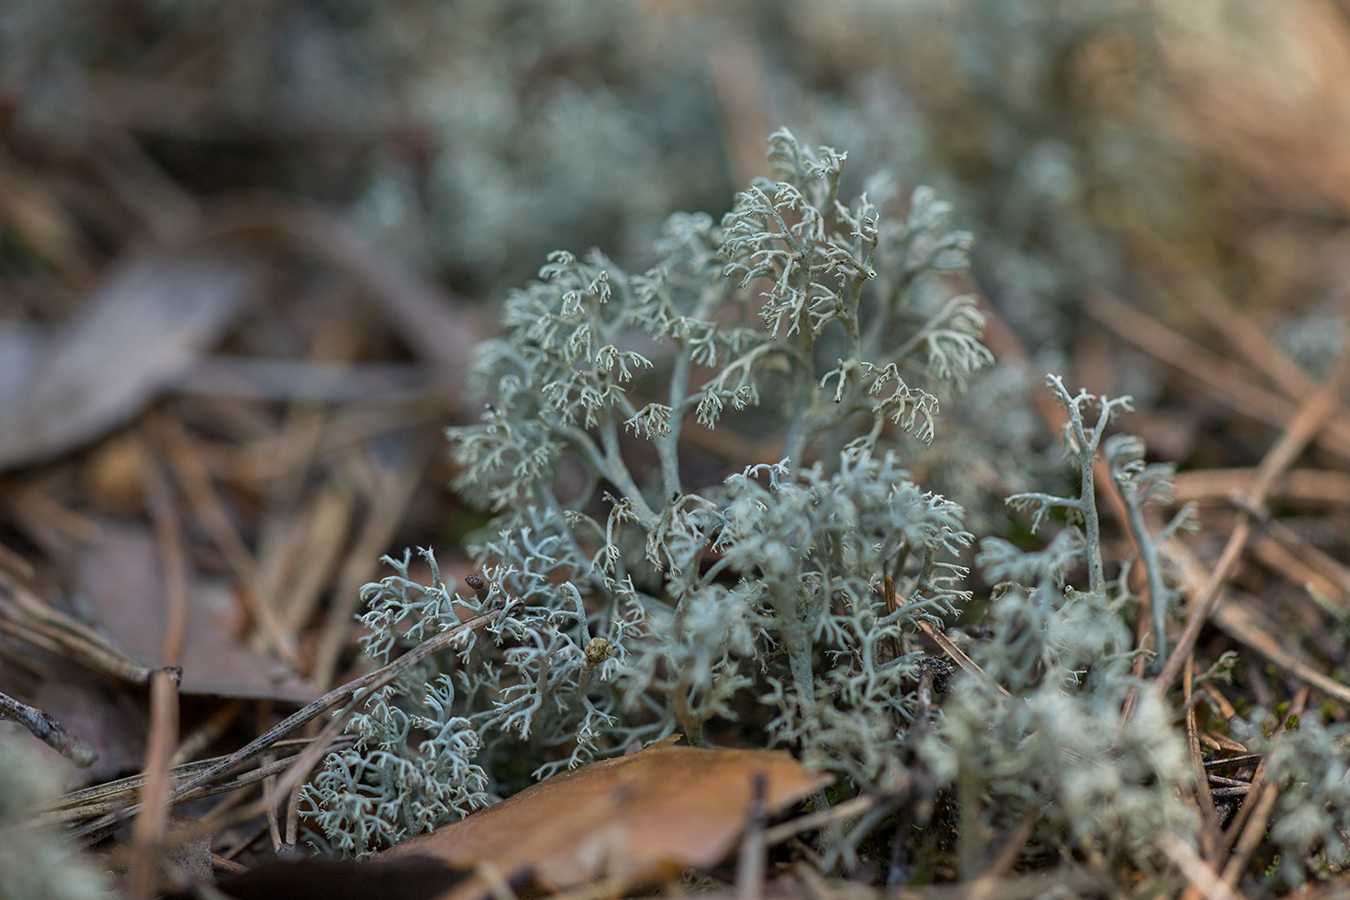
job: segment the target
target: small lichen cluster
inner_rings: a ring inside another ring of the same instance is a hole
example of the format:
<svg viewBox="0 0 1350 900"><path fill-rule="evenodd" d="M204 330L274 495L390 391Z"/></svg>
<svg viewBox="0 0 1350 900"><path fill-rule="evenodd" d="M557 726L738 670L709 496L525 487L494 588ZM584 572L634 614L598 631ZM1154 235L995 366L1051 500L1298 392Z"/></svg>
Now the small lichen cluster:
<svg viewBox="0 0 1350 900"><path fill-rule="evenodd" d="M482 743L469 721L457 713L455 680L446 673L470 661L473 647L466 646L458 661L433 659L422 662L373 695L351 718L347 731L359 737L355 745L329 754L324 768L307 788L309 798L322 797L324 829L335 852L356 854L429 829L451 817L461 816L489 804L486 773L474 761ZM401 620L412 619L401 636L408 641L428 637L456 623L453 594L442 584L431 555L432 578L427 586L407 579L408 559L390 562L398 574L363 592L370 608L362 619L372 630L364 649L373 659L385 661L396 642L392 627Z"/></svg>
<svg viewBox="0 0 1350 900"><path fill-rule="evenodd" d="M849 775L852 789L885 789L903 776L901 744L921 655L909 640L916 622L952 614L965 600L957 554L970 543L959 507L913 484L895 451L896 430L922 442L932 435L941 391L956 387L993 358L979 340L982 321L973 297L953 292L948 281L968 263L969 235L943 227L949 211L929 189L919 188L903 204L882 178L848 204L837 196L845 156L827 148L812 152L782 131L770 140L775 178L752 184L720 224L703 215L676 215L667 222L657 264L641 275L627 273L598 253L585 260L555 253L537 281L507 300L503 337L482 347L478 370L490 402L482 425L451 431L463 493L495 514L474 551L489 585L483 596L455 597L447 586L417 587L403 573L367 589L369 646L378 653L441 627L453 603L473 610L509 598L514 612L464 648L443 685L443 718L430 717L417 689L395 713L384 696L361 722L354 750L332 758L308 795L321 825L339 847L357 851L428 828L431 818L398 801L409 767L363 758L371 749L417 760L427 752L410 736L467 722L477 741L464 741L460 805L520 783L519 759L529 759L535 778L678 730L700 743L711 724L741 740L776 740L801 748L816 765ZM719 426L760 436L777 461L692 478L682 435ZM759 725L739 721L745 704L768 703L769 720ZM888 609L882 586L888 576L903 602ZM416 630L394 636L405 617ZM352 828L360 815L382 820Z"/></svg>
<svg viewBox="0 0 1350 900"><path fill-rule="evenodd" d="M936 430L939 401L990 361L974 300L951 289L967 262L969 235L944 228L948 208L922 187L904 202L879 179L848 204L837 196L844 156L827 148L812 152L782 131L771 138L775 179L754 183L720 224L701 214L671 217L650 270L630 274L597 252L583 260L560 252L505 307L503 337L483 345L477 370L487 403L483 424L451 430L461 492L493 515L472 549L482 574L468 591L442 581L429 550L430 584L410 577L410 556L391 561L397 574L364 589L367 652L378 659L504 602L510 612L371 700L350 726L356 744L330 756L305 798L330 847L356 855L427 830L549 774L680 731L693 743L788 745L812 767L835 774L837 796L866 791L878 800L872 816L833 843L827 862L856 860L867 836L898 811L922 825L943 795L960 875L975 878L1006 836L1024 832L1035 854L1087 866L1108 879L1125 864L1148 890L1176 891L1181 883L1158 842L1198 842L1187 755L1166 700L1140 674L1166 654L1167 619L1178 596L1158 548L1190 522L1188 509L1152 528L1145 507L1171 501L1171 467L1146 463L1142 441L1105 431L1130 399L1074 395L1053 375L1048 387L1068 413L1063 442L1079 486L1063 495L1029 490L1007 500L1025 526L1019 543L990 535L973 558L991 592L983 637L935 711L919 625L938 625L970 604L967 557L975 542L960 506L916 484L903 460L918 456ZM1271 755L1271 775L1287 785L1271 829L1288 877L1325 852L1343 822L1344 745L1329 732L1313 730ZM1098 470L1110 474L1137 559L1109 559L1098 518ZM1151 602L1152 651L1136 647L1141 600L1129 587L1137 564ZM765 461L721 463L705 444L711 431ZM972 443L997 422L966 417ZM1041 546L1031 534L1051 525L1055 533Z"/></svg>
<svg viewBox="0 0 1350 900"><path fill-rule="evenodd" d="M1130 401L1069 394L1059 378L1050 377L1050 387L1070 415L1065 434L1069 458L1080 472L1080 489L1076 497L1034 493L1009 497L1009 505L1032 512L1033 531L1052 509L1068 510L1071 522L1041 549L1026 551L994 536L983 540L975 561L995 590L987 621L992 636L971 650L984 675L960 677L943 709L943 729L923 750L938 778L951 784L959 813L958 866L973 878L987 862L987 848L1029 816L1034 824L1033 839L1050 847L1156 871L1156 842L1162 837L1194 843L1199 820L1183 796L1188 774L1184 748L1173 728L1167 706L1145 681L1131 677L1136 641L1127 623L1138 602L1128 589L1128 565L1115 579L1107 580L1098 519L1094 466L1109 419ZM1143 449L1136 438L1117 445L1114 481L1133 490L1132 502L1143 502L1145 470L1132 453ZM1073 589L1069 575L1086 566L1088 590ZM1090 428L1083 413L1097 403L1098 419ZM1165 477L1165 470L1147 470L1148 486ZM1157 558L1147 557L1150 573Z"/></svg>
<svg viewBox="0 0 1350 900"><path fill-rule="evenodd" d="M1343 723L1324 724L1317 713L1285 718L1286 731L1271 737L1272 717L1258 708L1239 729L1251 748L1266 755L1266 779L1276 792L1268 834L1271 847L1267 875L1277 885L1289 890L1321 876L1344 872L1350 863L1350 761L1350 732Z"/></svg>

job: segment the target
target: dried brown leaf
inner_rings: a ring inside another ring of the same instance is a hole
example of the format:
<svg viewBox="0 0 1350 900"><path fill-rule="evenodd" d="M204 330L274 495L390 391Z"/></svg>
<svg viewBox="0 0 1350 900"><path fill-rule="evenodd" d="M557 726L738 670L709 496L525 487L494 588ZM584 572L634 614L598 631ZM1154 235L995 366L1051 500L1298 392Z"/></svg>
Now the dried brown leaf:
<svg viewBox="0 0 1350 900"><path fill-rule="evenodd" d="M133 417L152 397L191 366L201 351L214 343L250 294L255 282L253 268L242 259L218 254L157 251L140 255L118 266L99 288L82 313L49 338L30 331L12 333L0 346L0 369L9 376L0 392L0 470L47 460L93 440Z"/></svg>
<svg viewBox="0 0 1350 900"><path fill-rule="evenodd" d="M824 785L830 779L813 775L785 751L701 749L677 746L672 737L628 756L598 762L541 782L499 804L383 852L382 859L428 856L459 868L496 872L510 881L528 872L541 887L557 891L603 877L616 894L635 886L668 877L684 869L714 866L727 855L750 817L756 775L762 772L766 778L765 805L768 814L780 812Z"/></svg>
<svg viewBox="0 0 1350 900"><path fill-rule="evenodd" d="M129 655L150 665L156 664L161 657L164 623L164 587L157 543L145 528L107 523L100 539L85 549L79 562L77 588L93 611L98 624ZM190 586L182 661L182 693L237 697L260 698L306 702L317 694L313 686L300 680L281 661L248 648L230 632L237 605L226 586L195 578Z"/></svg>

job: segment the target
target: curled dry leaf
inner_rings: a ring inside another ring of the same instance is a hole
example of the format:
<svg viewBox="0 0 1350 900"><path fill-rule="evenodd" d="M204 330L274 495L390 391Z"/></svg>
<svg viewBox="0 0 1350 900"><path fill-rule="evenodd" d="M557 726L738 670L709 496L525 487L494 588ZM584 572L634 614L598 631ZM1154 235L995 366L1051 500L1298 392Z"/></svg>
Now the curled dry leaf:
<svg viewBox="0 0 1350 900"><path fill-rule="evenodd" d="M750 817L756 775L765 776L764 804L768 815L780 812L830 781L827 777L812 775L786 751L702 749L672 745L678 738L668 738L632 755L598 762L548 779L499 804L383 852L383 860L427 856L459 868L495 873L510 881L528 874L543 888L556 891L601 878L617 893L693 868L713 866L726 857ZM470 897L487 887L467 885L456 896Z"/></svg>

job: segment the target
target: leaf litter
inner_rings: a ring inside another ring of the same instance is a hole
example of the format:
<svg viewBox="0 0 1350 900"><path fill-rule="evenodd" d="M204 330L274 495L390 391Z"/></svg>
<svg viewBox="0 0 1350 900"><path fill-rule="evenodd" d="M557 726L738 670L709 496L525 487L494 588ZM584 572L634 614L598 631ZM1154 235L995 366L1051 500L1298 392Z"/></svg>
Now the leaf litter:
<svg viewBox="0 0 1350 900"><path fill-rule="evenodd" d="M377 854L377 860L429 856L461 869L492 872L512 883L527 875L544 890L559 891L598 881L616 893L676 876L685 869L710 869L725 858L748 823L756 803L756 778L764 778L763 812L774 816L829 784L830 778L811 774L786 751L715 749L675 746L677 735L625 756L600 761L548 778L493 806ZM454 896L465 899L493 890L480 881L460 888Z"/></svg>

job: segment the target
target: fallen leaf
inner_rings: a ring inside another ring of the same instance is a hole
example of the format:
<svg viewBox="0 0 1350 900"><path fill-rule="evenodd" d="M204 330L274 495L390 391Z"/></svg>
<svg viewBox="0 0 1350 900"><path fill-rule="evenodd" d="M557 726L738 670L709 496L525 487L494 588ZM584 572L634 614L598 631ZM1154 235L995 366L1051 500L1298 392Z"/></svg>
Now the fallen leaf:
<svg viewBox="0 0 1350 900"><path fill-rule="evenodd" d="M684 869L712 867L726 857L748 821L753 803L754 783L759 772L765 776L764 806L768 814L778 813L828 782L828 777L814 776L785 751L677 748L672 737L628 756L598 762L545 780L496 805L378 854L379 858L431 857L458 868L494 873L509 881L529 872L542 889L560 890L602 878L615 894L677 874Z"/></svg>
<svg viewBox="0 0 1350 900"><path fill-rule="evenodd" d="M162 654L165 593L158 544L148 528L109 521L102 523L99 538L83 549L78 565L75 587L89 607L98 626L127 654L146 665L158 665ZM182 654L182 693L233 697L260 698L306 702L318 695L314 686L300 679L282 661L250 649L232 635L230 625L238 608L227 584L194 577L189 583L187 617Z"/></svg>
<svg viewBox="0 0 1350 900"><path fill-rule="evenodd" d="M7 328L0 343L0 370L5 376L4 390L0 390L0 470L45 461L91 441L133 417L154 395L193 365L200 351L215 343L256 285L254 267L242 259L220 254L153 251L119 265L94 294L85 310L49 337L31 329Z"/></svg>

